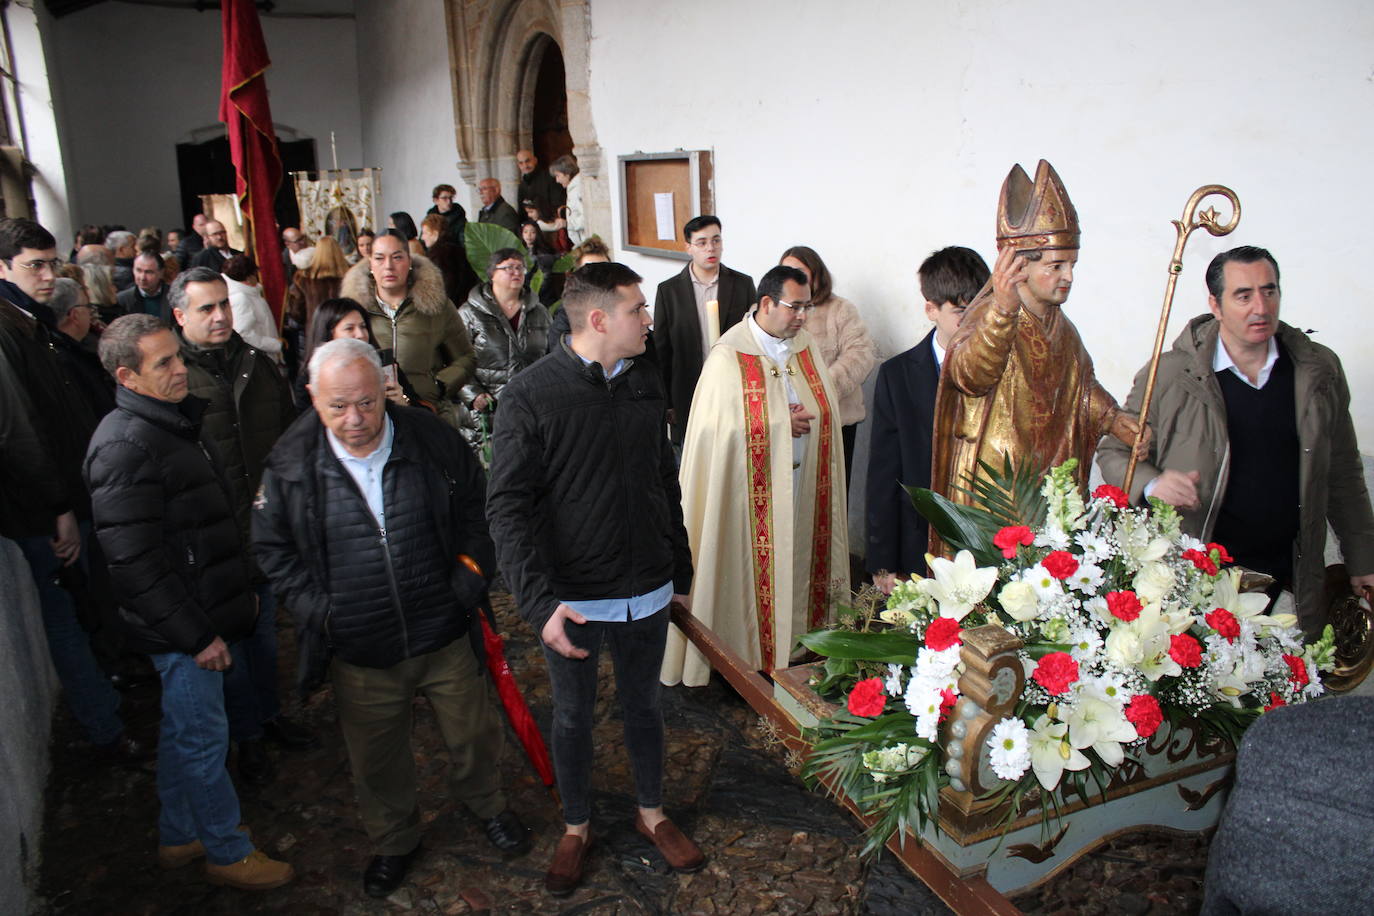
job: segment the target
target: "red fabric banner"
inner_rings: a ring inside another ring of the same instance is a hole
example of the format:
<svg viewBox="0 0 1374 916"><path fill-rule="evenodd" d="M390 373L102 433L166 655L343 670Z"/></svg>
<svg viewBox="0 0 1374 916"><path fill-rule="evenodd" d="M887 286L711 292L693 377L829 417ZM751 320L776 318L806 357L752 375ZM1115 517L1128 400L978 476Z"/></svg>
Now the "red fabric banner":
<svg viewBox="0 0 1374 916"><path fill-rule="evenodd" d="M236 191L248 230L249 249L258 266L263 292L279 323L286 296L281 244L274 213L274 199L284 174L274 132L264 74L270 63L254 0L222 0L223 57L220 120L226 125L232 158L236 172Z"/></svg>

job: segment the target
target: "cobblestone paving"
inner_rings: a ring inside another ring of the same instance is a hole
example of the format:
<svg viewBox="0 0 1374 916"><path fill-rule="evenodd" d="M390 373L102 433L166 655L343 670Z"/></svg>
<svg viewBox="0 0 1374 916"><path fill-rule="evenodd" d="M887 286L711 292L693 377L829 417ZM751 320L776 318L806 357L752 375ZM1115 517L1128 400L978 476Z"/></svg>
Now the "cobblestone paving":
<svg viewBox="0 0 1374 916"><path fill-rule="evenodd" d="M63 714L56 723L40 890L48 913L215 914L274 912L309 914L425 913L580 914L859 914L915 916L950 912L888 854L870 864L857 859L861 841L855 822L835 804L802 788L758 727L758 716L719 682L697 690L667 690L667 810L710 855L708 866L697 875L675 876L632 826L634 807L608 659L602 659L603 696L598 701L593 826L596 838L585 886L560 902L544 894L541 877L562 829L558 809L511 738L502 757L512 805L535 832L535 848L527 856L506 860L487 843L478 823L447 800L443 747L425 702L417 700L414 740L425 829L425 852L399 890L382 902L361 893L361 871L372 853L357 817L350 777L329 691L318 693L298 714L321 736L320 748L298 754L272 750L278 779L266 788L240 790L244 816L262 849L295 865L298 880L283 889L257 894L214 888L204 882L199 865L164 873L155 865L157 802L151 772L103 767L83 753L73 722ZM1027 912L1053 914L1170 914L1197 911L1206 841L1138 835L1120 837L1045 887L1015 901ZM499 597L496 609L512 666L542 727L548 725L549 705L543 662L529 629ZM153 685L126 695L125 710L137 735L155 736L158 694ZM294 648L290 626L280 629L283 691L289 691Z"/></svg>

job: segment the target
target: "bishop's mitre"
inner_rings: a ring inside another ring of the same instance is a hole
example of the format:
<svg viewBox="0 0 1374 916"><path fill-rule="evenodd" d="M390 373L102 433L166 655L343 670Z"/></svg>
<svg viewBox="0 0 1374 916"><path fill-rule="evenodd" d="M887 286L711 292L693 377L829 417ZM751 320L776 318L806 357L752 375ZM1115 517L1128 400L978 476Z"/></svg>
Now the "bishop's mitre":
<svg viewBox="0 0 1374 916"><path fill-rule="evenodd" d="M1031 181L1021 166L1017 163L1009 173L1001 189L997 218L997 246L999 251L1008 246L1018 251L1080 248L1080 230L1077 213L1061 180L1052 166L1043 158L1038 164L1035 182Z"/></svg>

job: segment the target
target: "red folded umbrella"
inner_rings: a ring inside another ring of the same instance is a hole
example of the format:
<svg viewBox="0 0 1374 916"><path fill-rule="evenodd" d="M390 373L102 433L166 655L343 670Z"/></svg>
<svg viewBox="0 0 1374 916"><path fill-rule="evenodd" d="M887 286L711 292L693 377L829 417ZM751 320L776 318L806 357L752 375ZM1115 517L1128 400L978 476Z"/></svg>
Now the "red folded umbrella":
<svg viewBox="0 0 1374 916"><path fill-rule="evenodd" d="M528 758L540 777L557 799L554 773L547 747L513 674L504 652L504 641L491 624L494 615L488 603L484 602L479 608L487 666L495 683L506 715ZM481 570L477 563L465 554L458 558L470 569L481 576Z"/></svg>

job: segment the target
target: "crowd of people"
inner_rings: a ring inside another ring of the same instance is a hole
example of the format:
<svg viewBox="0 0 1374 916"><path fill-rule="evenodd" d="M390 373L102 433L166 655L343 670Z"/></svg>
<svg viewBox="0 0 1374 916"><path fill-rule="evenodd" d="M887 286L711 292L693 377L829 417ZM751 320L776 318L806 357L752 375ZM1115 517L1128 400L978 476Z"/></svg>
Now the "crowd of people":
<svg viewBox="0 0 1374 916"><path fill-rule="evenodd" d="M223 223L197 216L189 233L82 229L68 260L49 231L27 218L0 221L0 389L5 467L0 533L18 543L32 570L65 700L98 753L138 762L154 753L128 735L119 714L120 653L146 654L162 683L163 715L157 749L160 865L175 869L204 857L209 881L254 890L292 881L292 867L257 850L241 817L235 783L273 779L266 742L297 750L317 743L276 694L278 606L297 628L296 682L304 696L330 682L373 855L362 877L368 895L387 896L423 849L410 734L413 696L428 698L449 753L451 787L501 852L524 854L531 834L507 803L499 764L503 731L480 654L480 605L498 571L543 646L554 706L552 749L566 825L544 883L557 896L578 887L591 843L592 725L600 650L611 653L638 807L635 825L678 872L702 868L706 855L664 814L661 684L705 684L710 665L669 623L674 602L693 613L748 665L768 673L796 661L798 635L828 622L849 591L848 492L858 424L871 423L866 499L866 571L882 592L925 568L929 534L901 487L950 485L953 466L1018 430L987 425L941 438L941 411L964 421L1029 394L1016 374L1073 377L1077 415L1045 402L1046 423L1080 423L1044 448L1087 437L1109 481L1120 482L1132 447L1143 458L1131 497L1155 496L1179 507L1188 534L1223 538L1238 562L1273 576L1309 631L1323 622L1312 593L1330 520L1357 588L1374 586L1374 529L1339 360L1279 319L1278 262L1263 248L1219 254L1207 272L1210 313L1192 321L1162 366L1153 437L1098 387L1073 327L1062 315L1078 253L1077 223L1032 242L1008 229L994 270L968 247L936 250L917 270L923 314L935 327L914 347L882 363L862 318L812 247L792 246L758 279L723 264L722 220L701 214L682 227L687 266L657 287L651 310L639 276L586 231L575 161L560 159L548 170L520 151L522 221L493 178L480 182L481 221L506 226L525 246L499 248L475 271L462 241L466 215L443 184L420 228L398 211L384 233L359 232L354 264L334 239L282 232L289 288L282 325L261 293L253 258L230 247ZM528 278L571 242L573 259L552 312ZM871 405L862 386L879 369Z"/></svg>

